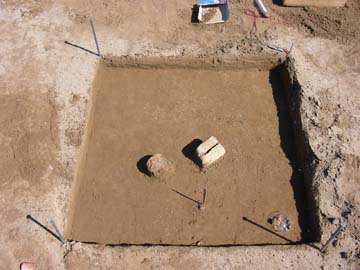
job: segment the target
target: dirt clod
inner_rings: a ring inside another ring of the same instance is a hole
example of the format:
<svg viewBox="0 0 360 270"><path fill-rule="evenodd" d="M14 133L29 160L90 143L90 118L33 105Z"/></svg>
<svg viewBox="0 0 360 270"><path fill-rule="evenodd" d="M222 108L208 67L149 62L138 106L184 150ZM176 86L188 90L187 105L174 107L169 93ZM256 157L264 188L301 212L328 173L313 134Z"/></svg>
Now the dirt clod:
<svg viewBox="0 0 360 270"><path fill-rule="evenodd" d="M175 172L175 168L173 164L173 163L168 160L161 154L154 154L147 162L147 168L150 174L155 177L157 178L161 178L165 176L166 175L171 174Z"/></svg>
<svg viewBox="0 0 360 270"><path fill-rule="evenodd" d="M206 22L210 21L215 15L216 13L216 9L214 8L207 8L209 9L205 9L203 16L203 21Z"/></svg>
<svg viewBox="0 0 360 270"><path fill-rule="evenodd" d="M360 1L356 0L348 0L344 8L334 8L330 7L326 8L322 7L305 7L301 9L297 8L291 8L281 9L277 12L284 18L285 23L292 27L299 27L314 36L318 36L329 39L335 40L341 43L347 44L352 42L356 42L360 39L359 21Z"/></svg>
<svg viewBox="0 0 360 270"><path fill-rule="evenodd" d="M272 225L275 230L281 232L287 232L290 228L291 226L289 218L284 214L282 213L278 213L274 215L271 220Z"/></svg>

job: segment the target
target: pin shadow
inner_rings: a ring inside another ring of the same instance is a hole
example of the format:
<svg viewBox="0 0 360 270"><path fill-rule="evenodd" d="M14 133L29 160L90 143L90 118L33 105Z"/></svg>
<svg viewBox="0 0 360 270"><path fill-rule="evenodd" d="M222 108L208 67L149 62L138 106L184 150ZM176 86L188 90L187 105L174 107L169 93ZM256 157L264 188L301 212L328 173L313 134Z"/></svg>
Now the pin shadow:
<svg viewBox="0 0 360 270"><path fill-rule="evenodd" d="M78 45L72 43L68 41L64 41L65 44L69 45L74 47L85 51L91 54L98 56L101 56L97 53L92 51Z"/></svg>
<svg viewBox="0 0 360 270"><path fill-rule="evenodd" d="M293 244L297 243L293 241L292 240L285 237L265 227L251 220L246 217L243 217L243 220L248 222L255 226L264 230L286 241L287 241L292 244Z"/></svg>
<svg viewBox="0 0 360 270"><path fill-rule="evenodd" d="M197 205L201 205L201 202L194 199L174 189L171 189L172 191L185 198L197 204Z"/></svg>
<svg viewBox="0 0 360 270"><path fill-rule="evenodd" d="M318 250L320 249L316 246L310 243L306 243L301 241L299 242L292 241L292 240L286 237L271 230L267 228L262 225L255 222L246 217L243 217L242 219L247 222L248 222L253 225L274 235L288 242L293 245L300 244L304 244L311 247L316 249Z"/></svg>
<svg viewBox="0 0 360 270"><path fill-rule="evenodd" d="M54 237L59 241L62 243L63 243L61 239L57 234L53 232L48 228L30 215L29 214L25 217L28 219L32 221L46 231Z"/></svg>

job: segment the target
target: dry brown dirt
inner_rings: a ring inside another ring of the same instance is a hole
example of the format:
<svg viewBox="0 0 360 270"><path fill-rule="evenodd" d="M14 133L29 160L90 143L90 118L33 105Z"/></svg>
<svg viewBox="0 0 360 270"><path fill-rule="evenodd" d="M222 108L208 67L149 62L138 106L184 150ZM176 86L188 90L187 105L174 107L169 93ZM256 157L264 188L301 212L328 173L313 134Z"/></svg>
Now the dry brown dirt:
<svg viewBox="0 0 360 270"><path fill-rule="evenodd" d="M285 8L285 7L277 9L276 11L284 20L285 24L293 27L297 27L313 36L321 37L338 41L338 42L348 44L353 42L357 42L360 38L360 19L359 15L360 9L360 2L357 0L348 0L345 7L335 8L300 7L296 8Z"/></svg>
<svg viewBox="0 0 360 270"><path fill-rule="evenodd" d="M294 154L290 116L286 108L286 102L280 72L263 70L226 70L194 69L187 67L151 69L131 68L110 68L101 63L95 82L91 114L75 191L68 223L68 239L106 244L148 244L209 245L267 244L285 243L289 241L298 242L302 240L299 222L305 216L304 191L301 185L302 179L297 170L293 170ZM220 162L202 173L192 157L198 144L212 135L216 136L226 150L226 155ZM144 167L147 157L156 153L162 153L176 165L176 174L159 180L147 176ZM288 241L260 229L242 218L247 218L271 230L268 220L274 212L285 212L292 222L290 231L282 234ZM201 202L204 188L208 191L203 211L198 209L198 205L186 197Z"/></svg>
<svg viewBox="0 0 360 270"><path fill-rule="evenodd" d="M263 1L271 13L269 19L257 19L257 35L253 35L253 18L244 14L244 8L255 10L251 0L230 1L231 16L228 23L210 26L190 23L194 1L150 1L85 1L81 0L39 1L24 1L2 0L0 4L0 124L0 220L0 269L18 269L22 261L34 261L40 269L246 269L359 269L360 251L359 225L360 221L360 156L360 97L359 0L348 0L348 7L337 9L313 8L285 8L270 0ZM290 55L295 59L294 73L302 86L294 91L299 94L298 123L309 141L309 146L315 157L311 166L312 191L317 195L317 210L321 227L321 239L315 246L321 247L338 226L339 220L348 221L346 229L329 247L326 253L321 254L317 249L304 245L230 247L226 248L140 246L118 247L71 242L63 245L43 227L53 230L48 221L53 217L62 233L65 226L75 171L79 161L79 149L84 131L85 116L90 104L91 85L99 59L93 54L95 47L88 23L90 15L94 17L101 51L104 55L138 58L151 57L161 59L172 58L216 65L232 61L243 63L270 58L281 61L286 55L269 49L266 45L271 44L287 48L294 42L294 47ZM34 219L25 219L29 213ZM77 46L67 45L65 40Z"/></svg>

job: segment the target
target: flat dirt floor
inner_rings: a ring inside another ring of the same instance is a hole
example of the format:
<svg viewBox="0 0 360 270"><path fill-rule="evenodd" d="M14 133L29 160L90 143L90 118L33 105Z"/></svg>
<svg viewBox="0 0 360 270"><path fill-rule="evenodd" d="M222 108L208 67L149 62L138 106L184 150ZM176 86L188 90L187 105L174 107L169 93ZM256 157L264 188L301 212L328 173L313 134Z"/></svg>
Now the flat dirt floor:
<svg viewBox="0 0 360 270"><path fill-rule="evenodd" d="M287 243L288 241L242 218L245 217L260 225L272 229L267 220L275 211L288 213L292 222L291 230L283 235L291 241L301 241L301 232L293 185L300 199L302 178L294 175L291 164L292 152L292 130L281 87L280 78L276 72L253 70L223 70L111 68L102 63L96 79L93 106L79 174L69 225L69 238L84 242L150 244L217 245ZM201 171L191 158L198 144L212 135L216 136L227 152L223 160L205 172ZM147 156L160 152L175 163L176 174L160 180L143 174ZM186 196L201 202L204 188L208 191L204 210L199 210L197 205Z"/></svg>
<svg viewBox="0 0 360 270"><path fill-rule="evenodd" d="M19 270L22 262L34 262L38 269L71 270L143 270L162 269L180 270L287 269L360 270L360 0L349 0L341 8L284 7L281 0L262 0L271 17L262 19L254 0L230 1L230 20L224 24L208 25L192 22L198 1L191 0L173 1L120 0L1 0L0 5L0 244L0 269ZM93 136L99 136L107 131L96 127L97 123L110 132L96 143L85 139L91 129L86 128L86 117L92 105L93 83L99 62L89 21L93 17L101 54L107 59L122 59L132 63L152 58L158 63L173 61L184 64L202 63L221 67L234 62L238 65L272 59L274 66L288 58L293 64L289 73L294 81L293 98L289 103L294 129L304 139L295 138L296 150L310 159L294 165L288 118L279 88L269 81L269 71L232 71L220 76L221 71L167 69L163 70L147 69L100 70L97 81L103 85L117 84L117 89L109 87L98 90L113 91L127 98L111 100L111 95L99 96L96 104L102 111L96 115ZM195 139L205 140L212 135L216 136L227 150L224 159L203 174L188 156L197 141L190 144ZM55 220L60 232L70 239L119 243L123 242L168 241L204 245L218 243L289 243L285 245L258 245L210 248L202 246L142 246L130 245L112 246L74 241L59 242L49 219ZM176 174L169 178L159 181L142 174L142 157L161 152L176 164ZM309 243L294 245L274 235L266 219L272 212L281 210L291 215L293 226L290 232L281 235L295 241L301 239ZM93 177L75 177L80 161L85 165L82 146L89 142L89 158L98 163L92 171L82 170ZM318 219L319 229L316 239L308 237L306 212ZM199 201L206 186L208 195L204 211L199 211L191 201L176 193L173 189ZM343 221L348 225L329 245L325 253L319 251ZM305 182L309 205L315 207L310 212L302 202L303 178ZM275 46L292 50L289 54L274 50ZM139 72L144 79L134 80L134 72ZM235 92L235 83L238 90L230 100L227 93ZM157 79L160 88L155 89L152 84ZM109 151L115 159L99 151ZM161 237L155 229L165 231ZM119 112L110 118L111 110ZM96 199L103 208L96 208ZM199 73L201 81L193 79ZM102 172L108 168L111 176ZM254 222L244 222L243 216ZM115 143L105 145L106 139ZM106 82L101 77L112 77ZM165 221L174 226L165 227ZM303 177L293 172L303 172Z"/></svg>

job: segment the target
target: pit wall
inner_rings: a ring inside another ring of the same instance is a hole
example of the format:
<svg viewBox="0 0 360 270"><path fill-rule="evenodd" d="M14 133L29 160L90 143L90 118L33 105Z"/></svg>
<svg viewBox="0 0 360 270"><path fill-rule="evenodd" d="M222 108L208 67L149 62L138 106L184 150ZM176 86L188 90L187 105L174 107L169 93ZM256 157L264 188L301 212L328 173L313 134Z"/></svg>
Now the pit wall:
<svg viewBox="0 0 360 270"><path fill-rule="evenodd" d="M234 58L222 59L220 63L216 58L190 58L182 57L184 58L172 57L136 57L123 56L119 57L111 56L105 56L102 58L102 62L107 65L113 67L120 67L151 68L170 68L205 69L213 69L215 68L220 70L235 69L255 69L270 70L275 67L284 62L286 58L270 55L260 57L258 56L244 58L240 60Z"/></svg>
<svg viewBox="0 0 360 270"><path fill-rule="evenodd" d="M101 61L97 64L94 79L91 86L91 91L89 99L87 106L85 118L85 126L81 141L82 142L80 148L78 156L78 163L75 167L75 171L72 186L70 190L70 198L68 204L65 226L64 231L64 235L65 239L70 239L71 232L73 223L73 219L76 214L75 209L77 195L79 192L80 183L79 182L79 178L80 180L83 172L84 172L85 158L84 158L87 154L88 144L89 138L91 135L91 128L85 128L91 126L92 126L94 115L94 105L96 101L96 95L98 86L98 82L101 78L101 65L104 65L103 61Z"/></svg>
<svg viewBox="0 0 360 270"><path fill-rule="evenodd" d="M305 182L305 188L308 218L310 232L307 237L308 242L320 242L323 232L321 226L319 203L319 198L320 196L316 181L315 174L318 162L314 153L311 148L309 140L309 136L304 125L301 110L302 112L302 87L298 81L293 58L289 57L284 63L279 66L281 69L283 76L284 89L285 89L288 102L288 108L292 119L297 162L297 169L303 173L303 178Z"/></svg>

